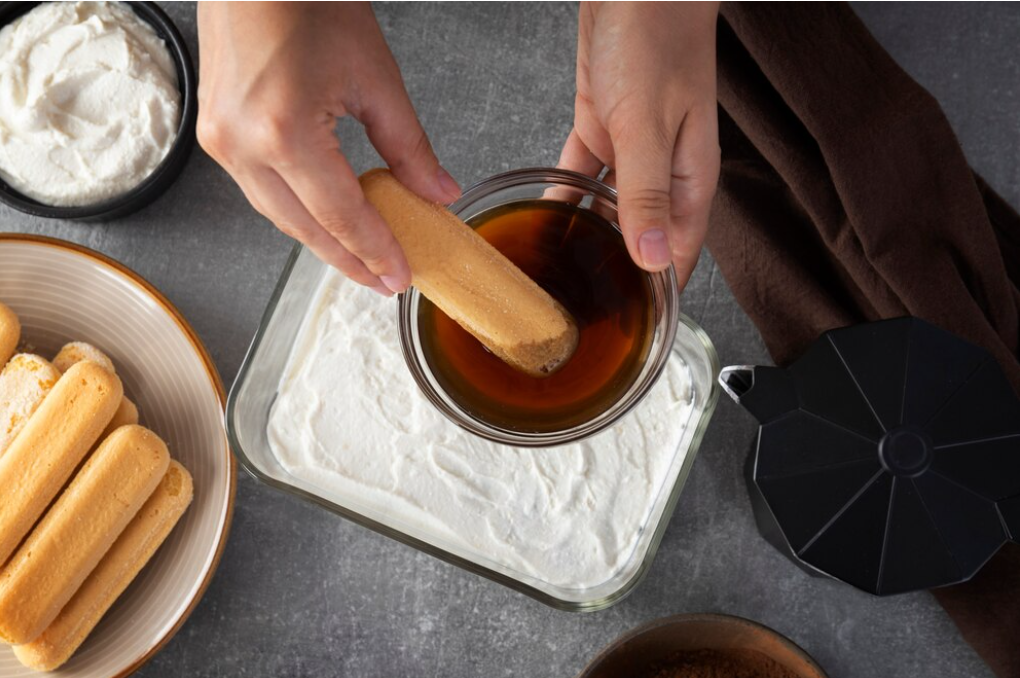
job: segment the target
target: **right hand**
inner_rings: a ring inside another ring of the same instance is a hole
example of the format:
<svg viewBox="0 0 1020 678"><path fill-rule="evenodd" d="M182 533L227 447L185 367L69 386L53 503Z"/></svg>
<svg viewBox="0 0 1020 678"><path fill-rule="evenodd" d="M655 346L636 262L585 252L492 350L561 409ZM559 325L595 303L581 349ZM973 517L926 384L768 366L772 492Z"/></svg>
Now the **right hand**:
<svg viewBox="0 0 1020 678"><path fill-rule="evenodd" d="M633 261L647 271L662 271L673 262L680 290L686 285L696 265L709 224L709 214L720 171L717 119L715 35L718 2L639 3L633 2L582 2L579 11L579 34L577 56L577 90L574 126L562 151L559 166L596 177L606 166L619 191L619 223Z"/></svg>
<svg viewBox="0 0 1020 678"><path fill-rule="evenodd" d="M202 147L233 176L253 206L283 232L307 245L321 260L337 268L350 278L387 296L409 287L411 276L406 259L386 223L367 201L334 133L336 118L350 114L364 125L370 141L400 181L423 198L447 204L459 197L460 189L438 161L408 97L399 72L368 3L200 3L198 14L201 62L199 97L198 139Z"/></svg>

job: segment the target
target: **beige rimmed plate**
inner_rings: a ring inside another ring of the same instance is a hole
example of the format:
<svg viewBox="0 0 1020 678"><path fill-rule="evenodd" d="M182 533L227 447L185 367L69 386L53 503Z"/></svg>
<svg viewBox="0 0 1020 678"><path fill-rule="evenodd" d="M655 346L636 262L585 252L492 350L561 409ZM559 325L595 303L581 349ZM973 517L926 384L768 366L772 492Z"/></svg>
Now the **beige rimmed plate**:
<svg viewBox="0 0 1020 678"><path fill-rule="evenodd" d="M33 236L0 233L0 299L17 313L23 325L21 346L50 359L66 341L77 340L94 344L112 357L127 394L138 404L142 423L156 432L167 442L171 452L194 476L195 500L163 546L59 674L68 678L125 676L151 658L182 625L204 593L222 552L232 515L236 471L223 426L224 389L209 355L182 315L152 286L131 270L91 250L63 241ZM0 678L42 675L21 666L8 647L0 646Z"/></svg>

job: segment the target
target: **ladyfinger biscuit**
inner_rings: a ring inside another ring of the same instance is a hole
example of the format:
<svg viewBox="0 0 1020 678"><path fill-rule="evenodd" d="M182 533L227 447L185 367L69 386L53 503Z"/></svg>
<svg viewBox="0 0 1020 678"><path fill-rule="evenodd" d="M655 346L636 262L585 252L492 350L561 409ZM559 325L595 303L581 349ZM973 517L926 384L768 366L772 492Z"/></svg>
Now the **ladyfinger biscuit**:
<svg viewBox="0 0 1020 678"><path fill-rule="evenodd" d="M122 398L121 402L109 423L100 436L100 440L104 440L115 430L123 426L139 424L139 413L136 405L125 396Z"/></svg>
<svg viewBox="0 0 1020 678"><path fill-rule="evenodd" d="M22 353L11 358L0 373L0 456L2 456L10 444L27 422L60 377L60 372L41 356Z"/></svg>
<svg viewBox="0 0 1020 678"><path fill-rule="evenodd" d="M90 360L102 366L110 371L115 372L114 364L107 355L93 345L83 342L72 342L65 345L54 359L54 364L62 373L75 364L84 360ZM112 431L121 426L139 423L139 413L136 405L125 396L113 418L101 435L99 441L104 440Z"/></svg>
<svg viewBox="0 0 1020 678"><path fill-rule="evenodd" d="M7 306L0 302L0 368L2 368L15 352L20 338L21 327L20 322L16 314Z"/></svg>
<svg viewBox="0 0 1020 678"><path fill-rule="evenodd" d="M119 429L100 445L18 550L0 575L0 638L15 645L33 641L51 624L151 495L166 472L170 460L166 444L155 434L141 426L127 426Z"/></svg>
<svg viewBox="0 0 1020 678"><path fill-rule="evenodd" d="M83 342L70 342L62 347L58 354L53 358L53 365L63 373L76 363L88 360L96 363L108 370L115 373L116 371L113 363L107 355L93 345Z"/></svg>
<svg viewBox="0 0 1020 678"><path fill-rule="evenodd" d="M29 643L13 647L16 657L26 666L35 670L52 671L65 663L85 640L108 610L147 563L169 534L191 502L193 494L192 478L183 466L172 460L159 485L75 594L54 620L39 637Z"/></svg>
<svg viewBox="0 0 1020 678"><path fill-rule="evenodd" d="M466 224L440 205L425 201L406 188L388 170L374 169L361 176L360 181L365 195L389 225L405 254L412 273L412 283L420 292L500 358L515 368L538 378L558 370L572 355L578 343L578 331L572 317L562 306L510 261Z"/></svg>
<svg viewBox="0 0 1020 678"><path fill-rule="evenodd" d="M123 395L121 382L114 374L94 363L87 361L76 364L62 376L0 459L0 564L5 563L69 478L84 456L90 450L117 410Z"/></svg>

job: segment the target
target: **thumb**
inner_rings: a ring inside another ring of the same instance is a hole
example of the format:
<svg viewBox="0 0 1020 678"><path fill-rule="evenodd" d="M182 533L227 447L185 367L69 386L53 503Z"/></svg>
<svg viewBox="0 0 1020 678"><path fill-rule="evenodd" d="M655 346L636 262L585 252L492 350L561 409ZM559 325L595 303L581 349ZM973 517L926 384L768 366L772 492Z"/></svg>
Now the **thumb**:
<svg viewBox="0 0 1020 678"><path fill-rule="evenodd" d="M615 167L621 229L632 259L643 269L654 272L666 269L671 262L670 226L672 157L675 139L663 131L663 124L652 121L637 120L628 122L612 139L616 162Z"/></svg>

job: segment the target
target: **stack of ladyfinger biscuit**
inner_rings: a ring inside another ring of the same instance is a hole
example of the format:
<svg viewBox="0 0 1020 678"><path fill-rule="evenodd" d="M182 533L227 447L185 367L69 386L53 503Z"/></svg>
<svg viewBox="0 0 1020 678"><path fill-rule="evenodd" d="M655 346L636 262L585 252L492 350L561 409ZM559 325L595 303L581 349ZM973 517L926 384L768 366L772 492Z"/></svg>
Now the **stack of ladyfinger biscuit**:
<svg viewBox="0 0 1020 678"><path fill-rule="evenodd" d="M138 424L138 408L126 398L111 361L95 347L79 342L67 344L51 362L30 353L15 354L20 338L20 324L16 315L0 302L0 476L0 640L14 646L14 653L24 665L37 670L53 670L67 661L159 547L190 503L193 492L189 471L172 459L159 436Z"/></svg>

